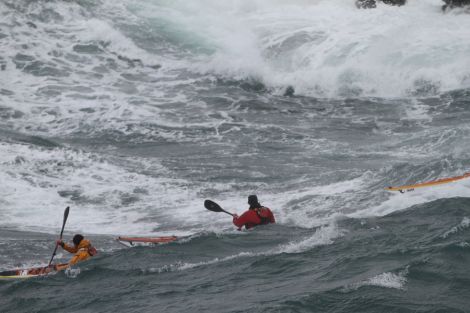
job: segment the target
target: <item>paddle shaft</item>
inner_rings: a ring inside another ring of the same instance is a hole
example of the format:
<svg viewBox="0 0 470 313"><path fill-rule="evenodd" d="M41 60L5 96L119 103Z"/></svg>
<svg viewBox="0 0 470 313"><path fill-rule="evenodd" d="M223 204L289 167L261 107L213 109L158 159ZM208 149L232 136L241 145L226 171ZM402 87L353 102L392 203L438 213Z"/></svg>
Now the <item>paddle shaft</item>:
<svg viewBox="0 0 470 313"><path fill-rule="evenodd" d="M223 212L227 214L232 216L233 218L234 214L229 212L228 212L223 209L222 210L221 212Z"/></svg>
<svg viewBox="0 0 470 313"><path fill-rule="evenodd" d="M67 207L64 212L63 223L62 228L60 234L60 240L62 240L63 233L66 222L68 217L69 211L69 209L71 208ZM56 242L55 248L53 252L52 256L49 262L48 267L50 266L56 254L57 248L58 248L58 244Z"/></svg>
<svg viewBox="0 0 470 313"><path fill-rule="evenodd" d="M205 200L204 204L205 208L211 211L216 212L223 212L229 215L233 216L236 215L225 210L219 205L213 201L209 200Z"/></svg>

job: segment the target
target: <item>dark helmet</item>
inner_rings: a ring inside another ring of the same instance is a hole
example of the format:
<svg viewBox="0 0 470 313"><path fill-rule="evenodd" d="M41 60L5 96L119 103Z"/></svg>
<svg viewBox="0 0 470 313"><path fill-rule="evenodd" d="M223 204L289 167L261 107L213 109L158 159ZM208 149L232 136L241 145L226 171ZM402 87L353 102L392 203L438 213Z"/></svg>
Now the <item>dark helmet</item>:
<svg viewBox="0 0 470 313"><path fill-rule="evenodd" d="M78 246L80 243L84 238L81 234L76 234L73 238L73 240L72 240L75 245Z"/></svg>
<svg viewBox="0 0 470 313"><path fill-rule="evenodd" d="M256 207L260 206L258 199L256 195L249 195L248 198L248 204L252 207Z"/></svg>

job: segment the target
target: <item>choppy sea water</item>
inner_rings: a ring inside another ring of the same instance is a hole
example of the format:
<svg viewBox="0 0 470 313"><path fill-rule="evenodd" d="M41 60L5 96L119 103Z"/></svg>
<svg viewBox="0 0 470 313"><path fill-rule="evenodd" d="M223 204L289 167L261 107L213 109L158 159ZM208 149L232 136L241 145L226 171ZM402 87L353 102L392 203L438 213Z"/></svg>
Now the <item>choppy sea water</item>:
<svg viewBox="0 0 470 313"><path fill-rule="evenodd" d="M467 312L470 287L469 262L470 184L468 180L402 194L387 193L384 187L459 175L469 171L470 25L468 15L458 10L443 14L438 0L415 1L399 8L380 5L374 10L357 10L351 0L292 1L220 1L208 0L186 1L22 1L5 0L0 5L0 270L48 264L66 205L71 207L65 235L68 240L77 231L89 236L100 251L96 259L80 264L74 275L59 274L45 278L11 282L0 281L0 312ZM278 223L238 233L227 215L205 211L203 199L213 199L229 211L240 213L247 209L246 196L254 193L275 213ZM118 235L178 235L184 240L155 247L125 248L113 240ZM59 253L57 260L67 260L69 254Z"/></svg>

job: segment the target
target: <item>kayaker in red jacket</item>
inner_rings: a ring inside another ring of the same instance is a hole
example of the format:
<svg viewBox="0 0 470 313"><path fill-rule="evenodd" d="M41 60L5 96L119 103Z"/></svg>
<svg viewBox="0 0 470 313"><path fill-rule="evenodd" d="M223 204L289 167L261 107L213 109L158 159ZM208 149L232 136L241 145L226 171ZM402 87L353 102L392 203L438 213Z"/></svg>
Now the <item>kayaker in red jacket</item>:
<svg viewBox="0 0 470 313"><path fill-rule="evenodd" d="M250 195L248 198L249 209L240 216L235 214L233 217L233 221L234 225L238 227L239 231L243 226L247 229L257 226L271 223L275 223L275 219L273 213L269 208L265 207L260 204L256 195Z"/></svg>

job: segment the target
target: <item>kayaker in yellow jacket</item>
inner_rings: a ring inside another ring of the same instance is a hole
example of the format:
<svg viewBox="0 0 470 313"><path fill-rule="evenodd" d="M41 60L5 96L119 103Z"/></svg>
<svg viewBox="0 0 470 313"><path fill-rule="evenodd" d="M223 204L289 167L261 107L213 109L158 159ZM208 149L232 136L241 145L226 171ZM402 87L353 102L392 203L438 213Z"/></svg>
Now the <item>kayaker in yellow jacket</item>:
<svg viewBox="0 0 470 313"><path fill-rule="evenodd" d="M69 262L65 265L60 265L57 270L62 270L79 262L84 261L95 255L96 255L97 251L91 244L89 240L84 239L84 237L80 234L76 234L73 238L73 246L68 245L61 240L57 240L57 245L59 245L65 250L71 253L75 254Z"/></svg>

